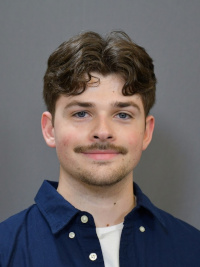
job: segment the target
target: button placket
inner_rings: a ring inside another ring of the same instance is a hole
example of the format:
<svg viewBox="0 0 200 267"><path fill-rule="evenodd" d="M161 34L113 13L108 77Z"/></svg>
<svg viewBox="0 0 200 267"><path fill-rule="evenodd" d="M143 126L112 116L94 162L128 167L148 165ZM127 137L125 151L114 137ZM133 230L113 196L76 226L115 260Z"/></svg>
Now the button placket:
<svg viewBox="0 0 200 267"><path fill-rule="evenodd" d="M84 214L84 216L83 214L80 218L81 223L83 224L87 224L89 221L89 217L88 216ZM93 252L91 252L88 256L89 260L92 261L96 261L97 259L97 253ZM84 231L85 233L88 231Z"/></svg>

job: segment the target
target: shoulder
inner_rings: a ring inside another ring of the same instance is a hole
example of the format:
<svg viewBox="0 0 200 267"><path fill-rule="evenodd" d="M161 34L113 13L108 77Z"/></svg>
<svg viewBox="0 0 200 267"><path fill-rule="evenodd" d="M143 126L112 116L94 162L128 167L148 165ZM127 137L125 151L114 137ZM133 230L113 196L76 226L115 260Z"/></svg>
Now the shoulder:
<svg viewBox="0 0 200 267"><path fill-rule="evenodd" d="M18 236L20 235L28 229L34 223L34 219L38 210L35 204L28 208L10 217L4 221L0 223L0 249L2 250L3 248L10 247L12 243L14 243L17 238L18 240Z"/></svg>
<svg viewBox="0 0 200 267"><path fill-rule="evenodd" d="M156 208L157 219L154 225L155 226L152 231L153 235L152 239L154 244L151 245L156 247L160 251L160 255L162 255L166 260L170 259L171 263L167 266L200 266L200 231L194 227L187 223L160 209Z"/></svg>
<svg viewBox="0 0 200 267"><path fill-rule="evenodd" d="M2 232L5 228L9 229L10 228L15 228L20 225L23 224L24 220L32 213L34 212L36 204L35 206L35 204L26 209L14 215L13 215L7 219L0 223L0 233L2 233Z"/></svg>
<svg viewBox="0 0 200 267"><path fill-rule="evenodd" d="M194 244L198 245L198 250L200 254L200 231L191 225L187 223L182 220L177 218L170 214L158 208L157 209L158 213L160 214L160 218L162 218L162 221L167 234L172 241L174 240L174 243L178 243L183 242L183 247L189 247L192 243L194 247Z"/></svg>
<svg viewBox="0 0 200 267"><path fill-rule="evenodd" d="M156 229L160 229L161 231L166 230L164 231L167 236L172 239L177 239L177 237L182 237L187 238L191 240L196 240L200 241L200 231L194 227L187 223L162 210L154 205L150 200L141 190L138 185L134 183L134 191L137 198L137 200L138 208L142 207L142 210L148 211L148 214L151 214L154 222L158 223Z"/></svg>
<svg viewBox="0 0 200 267"><path fill-rule="evenodd" d="M170 228L174 228L174 227L178 229L185 230L187 232L195 232L200 234L200 231L188 223L180 219L165 211L158 208L156 208L161 215L167 227L168 226Z"/></svg>
<svg viewBox="0 0 200 267"><path fill-rule="evenodd" d="M28 247L27 241L29 238L30 232L33 236L37 236L36 230L37 230L35 226L41 218L38 216L39 212L37 207L35 204L30 207L12 216L6 220L0 223L0 266L10 266L10 262L14 257L15 254L19 254L21 258L23 256L22 254Z"/></svg>

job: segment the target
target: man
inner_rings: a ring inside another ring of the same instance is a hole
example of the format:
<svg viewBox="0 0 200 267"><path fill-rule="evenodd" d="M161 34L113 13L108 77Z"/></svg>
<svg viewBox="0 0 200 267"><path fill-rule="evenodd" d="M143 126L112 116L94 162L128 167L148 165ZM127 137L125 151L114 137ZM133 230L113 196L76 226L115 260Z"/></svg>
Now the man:
<svg viewBox="0 0 200 267"><path fill-rule="evenodd" d="M56 148L60 166L59 183L46 181L42 185L35 199L36 204L2 223L0 227L0 266L36 266L67 266L71 267L94 266L104 267L161 266L173 267L182 266L195 267L200 266L200 232L191 226L156 208L133 181L133 171L140 159L142 151L146 149L151 141L154 128L154 117L149 112L155 101L155 88L156 80L152 60L143 48L133 43L124 32L113 32L104 38L93 32L86 32L74 37L61 45L49 58L47 71L44 77L44 99L47 106L47 111L43 113L41 122L43 135L48 146Z"/></svg>

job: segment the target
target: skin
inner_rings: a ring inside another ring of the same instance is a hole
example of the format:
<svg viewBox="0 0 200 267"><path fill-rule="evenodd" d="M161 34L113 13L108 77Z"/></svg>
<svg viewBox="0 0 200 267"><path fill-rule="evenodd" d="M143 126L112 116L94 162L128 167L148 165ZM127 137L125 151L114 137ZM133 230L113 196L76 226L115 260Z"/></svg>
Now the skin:
<svg viewBox="0 0 200 267"><path fill-rule="evenodd" d="M59 179L58 192L73 205L78 209L90 212L93 216L97 227L103 227L120 223L135 205L133 187L133 171L140 159L143 150L145 150L151 141L154 127L154 117L150 115L146 117L142 101L140 95L126 96L122 95L123 80L119 75L113 74L105 76L92 72L92 76L99 78L100 82L97 86L90 83L85 91L81 95L75 96L61 96L56 103L54 122L52 124L52 115L47 111L43 113L41 122L43 135L48 146L56 148L57 153L60 164L60 174Z"/></svg>

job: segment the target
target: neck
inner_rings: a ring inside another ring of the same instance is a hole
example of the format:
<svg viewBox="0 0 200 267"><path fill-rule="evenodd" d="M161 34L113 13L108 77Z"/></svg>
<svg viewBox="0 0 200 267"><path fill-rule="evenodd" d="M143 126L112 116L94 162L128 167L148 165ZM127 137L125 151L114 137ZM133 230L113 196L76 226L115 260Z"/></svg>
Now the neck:
<svg viewBox="0 0 200 267"><path fill-rule="evenodd" d="M133 209L135 205L135 201L133 191L133 183L132 174L130 174L129 177L124 178L123 180L111 186L93 186L82 183L74 179L66 179L60 175L59 183L57 191L69 202L76 208L80 210L89 212L93 217L97 228L98 227L103 227L115 225L120 223L124 221L124 217Z"/></svg>

